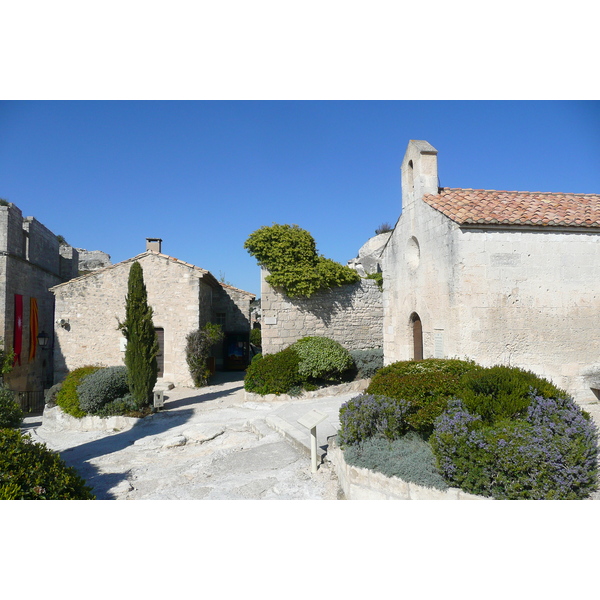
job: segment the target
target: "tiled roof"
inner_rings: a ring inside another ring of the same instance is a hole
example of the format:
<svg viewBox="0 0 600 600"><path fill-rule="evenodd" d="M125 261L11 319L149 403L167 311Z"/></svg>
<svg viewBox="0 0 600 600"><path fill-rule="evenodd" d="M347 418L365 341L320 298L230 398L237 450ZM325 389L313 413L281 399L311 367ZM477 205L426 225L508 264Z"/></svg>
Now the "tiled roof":
<svg viewBox="0 0 600 600"><path fill-rule="evenodd" d="M501 224L523 226L600 228L600 194L577 194L505 191L450 188L440 188L438 195L429 194L422 197L425 202L459 224L464 225L472 224L491 225Z"/></svg>

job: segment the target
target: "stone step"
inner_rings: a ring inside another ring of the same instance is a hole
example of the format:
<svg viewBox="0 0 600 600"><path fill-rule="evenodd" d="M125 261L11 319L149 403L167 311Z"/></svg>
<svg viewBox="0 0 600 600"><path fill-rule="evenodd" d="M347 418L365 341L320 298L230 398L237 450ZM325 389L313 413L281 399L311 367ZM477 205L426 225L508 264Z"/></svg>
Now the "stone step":
<svg viewBox="0 0 600 600"><path fill-rule="evenodd" d="M171 382L166 381L158 380L155 386L153 391L167 391L174 388L175 387L173 383Z"/></svg>

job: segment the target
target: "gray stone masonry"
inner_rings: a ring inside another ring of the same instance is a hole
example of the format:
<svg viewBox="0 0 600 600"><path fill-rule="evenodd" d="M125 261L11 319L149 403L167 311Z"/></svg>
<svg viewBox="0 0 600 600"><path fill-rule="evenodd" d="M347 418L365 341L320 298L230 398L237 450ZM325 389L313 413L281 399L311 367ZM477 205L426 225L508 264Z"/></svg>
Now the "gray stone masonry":
<svg viewBox="0 0 600 600"><path fill-rule="evenodd" d="M342 286L318 293L309 298L290 298L275 289L265 281L266 271L263 270L261 283L262 335L263 353L268 354L280 351L304 336L324 336L335 340L349 350L381 347L383 340L383 315L382 294L374 280L363 279L357 283Z"/></svg>

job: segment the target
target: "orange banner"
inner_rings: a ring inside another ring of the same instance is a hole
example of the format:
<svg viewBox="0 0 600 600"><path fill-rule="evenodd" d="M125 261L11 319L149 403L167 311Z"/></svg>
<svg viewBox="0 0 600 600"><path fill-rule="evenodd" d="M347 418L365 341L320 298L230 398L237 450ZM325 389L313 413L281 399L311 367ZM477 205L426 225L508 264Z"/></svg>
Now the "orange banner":
<svg viewBox="0 0 600 600"><path fill-rule="evenodd" d="M33 296L30 300L30 337L29 358L29 362L35 359L36 354L38 330L39 325L38 322L38 310L37 301Z"/></svg>

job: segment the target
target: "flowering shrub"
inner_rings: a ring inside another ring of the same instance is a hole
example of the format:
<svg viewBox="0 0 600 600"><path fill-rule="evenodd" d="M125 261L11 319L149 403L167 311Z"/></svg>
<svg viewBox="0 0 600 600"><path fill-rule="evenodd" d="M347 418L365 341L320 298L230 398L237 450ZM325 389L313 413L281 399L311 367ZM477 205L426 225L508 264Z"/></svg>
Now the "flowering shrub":
<svg viewBox="0 0 600 600"><path fill-rule="evenodd" d="M524 417L516 420L502 419L491 425L467 409L460 399L450 401L448 410L437 419L430 442L441 472L447 482L471 493L502 499L575 499L584 498L597 489L598 461L598 433L596 427L570 398L551 399L532 395Z"/></svg>
<svg viewBox="0 0 600 600"><path fill-rule="evenodd" d="M463 375L460 381L461 388L460 397L468 410L473 413L481 416L482 420L489 424L496 422L505 418L512 419L524 416L531 399L531 394L535 393L548 398L567 397L567 392L558 388L547 380L538 376L531 372L514 367L502 366L494 366L489 368L476 369Z"/></svg>
<svg viewBox="0 0 600 600"><path fill-rule="evenodd" d="M402 400L398 401L387 397L370 394L363 394L351 399L340 407L340 428L338 432L338 440L341 445L348 446L362 442L373 436L379 435L391 440L397 439L406 433L409 429L405 419L409 411L409 404Z"/></svg>
<svg viewBox="0 0 600 600"><path fill-rule="evenodd" d="M427 436L432 433L434 420L443 413L449 399L458 393L461 388L460 380L462 375L478 367L474 363L452 359L428 359L423 361L401 361L380 369L373 377L366 392L370 394L381 395L406 402L409 407L406 413L405 418L407 427Z"/></svg>

